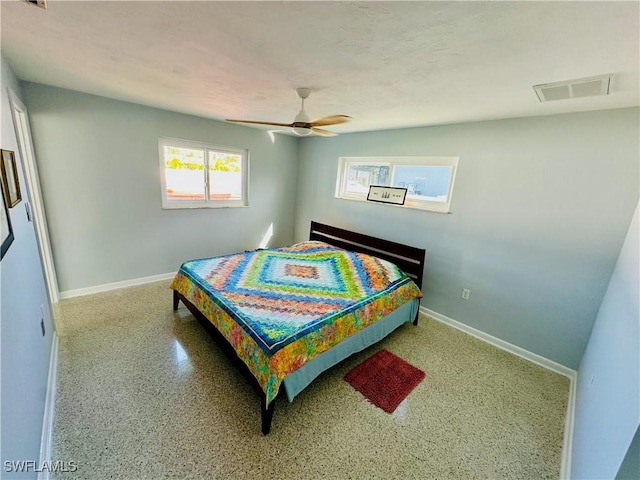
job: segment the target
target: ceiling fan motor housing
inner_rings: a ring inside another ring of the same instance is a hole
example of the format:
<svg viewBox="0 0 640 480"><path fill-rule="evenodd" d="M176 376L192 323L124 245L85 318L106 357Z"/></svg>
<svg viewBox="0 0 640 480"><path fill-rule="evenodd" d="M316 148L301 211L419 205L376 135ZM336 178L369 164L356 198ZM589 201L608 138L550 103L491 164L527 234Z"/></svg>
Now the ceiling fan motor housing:
<svg viewBox="0 0 640 480"><path fill-rule="evenodd" d="M296 91L297 95L303 100L309 97L311 90L308 88L304 87L300 87L296 89Z"/></svg>
<svg viewBox="0 0 640 480"><path fill-rule="evenodd" d="M292 129L293 133L299 136L305 136L311 134L311 127L309 124L311 120L309 116L306 112L303 107L296 116L292 125Z"/></svg>

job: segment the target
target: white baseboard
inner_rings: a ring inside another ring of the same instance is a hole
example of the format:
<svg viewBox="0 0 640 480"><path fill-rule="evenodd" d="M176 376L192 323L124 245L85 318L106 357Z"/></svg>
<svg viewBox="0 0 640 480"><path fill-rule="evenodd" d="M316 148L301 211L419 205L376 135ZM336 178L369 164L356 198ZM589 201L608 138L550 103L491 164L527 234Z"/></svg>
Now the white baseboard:
<svg viewBox="0 0 640 480"><path fill-rule="evenodd" d="M421 305L420 312L440 322L462 331L496 347L520 357L554 372L562 375L571 379L576 375L576 371L558 363L503 340L481 331L422 306Z"/></svg>
<svg viewBox="0 0 640 480"><path fill-rule="evenodd" d="M570 378L569 395L567 407L563 445L561 465L561 471L560 480L571 480L572 450L574 426L577 383L577 372L573 370L573 374Z"/></svg>
<svg viewBox="0 0 640 480"><path fill-rule="evenodd" d="M106 284L98 285L90 287L75 289L60 292L60 298L65 299L98 293L135 286L171 279L176 275L176 272L171 272L152 276L144 277Z"/></svg>
<svg viewBox="0 0 640 480"><path fill-rule="evenodd" d="M53 335L47 384L41 441L39 467L51 463L51 449L56 391L57 368L58 360L58 351L59 339L54 330ZM44 469L38 473L38 480L49 480L49 473L48 469Z"/></svg>
<svg viewBox="0 0 640 480"><path fill-rule="evenodd" d="M568 403L565 424L560 479L569 479L571 471L571 460L576 394L577 371L515 345L476 329L425 307L421 306L420 312L440 322L470 335L500 349L508 352L570 379Z"/></svg>

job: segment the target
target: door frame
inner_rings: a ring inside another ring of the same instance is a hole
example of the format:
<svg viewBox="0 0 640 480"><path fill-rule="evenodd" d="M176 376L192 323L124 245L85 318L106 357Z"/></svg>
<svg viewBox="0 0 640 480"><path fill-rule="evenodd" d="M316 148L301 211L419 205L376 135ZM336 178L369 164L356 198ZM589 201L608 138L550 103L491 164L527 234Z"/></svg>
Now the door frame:
<svg viewBox="0 0 640 480"><path fill-rule="evenodd" d="M29 204L26 208L31 208L31 218L34 224L40 258L44 273L48 296L51 303L58 303L60 299L57 279L51 246L37 165L32 139L27 108L21 100L11 89L7 88L14 128L16 135L25 180Z"/></svg>

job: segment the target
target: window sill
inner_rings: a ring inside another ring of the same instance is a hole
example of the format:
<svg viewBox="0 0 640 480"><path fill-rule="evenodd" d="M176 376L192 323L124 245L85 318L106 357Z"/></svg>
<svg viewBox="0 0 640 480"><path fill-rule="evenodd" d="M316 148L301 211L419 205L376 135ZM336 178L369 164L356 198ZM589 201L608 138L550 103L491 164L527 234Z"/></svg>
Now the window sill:
<svg viewBox="0 0 640 480"><path fill-rule="evenodd" d="M163 210L169 210L192 209L215 209L238 208L246 208L250 205L241 203L235 204L237 203L221 203L219 204L163 204L162 207Z"/></svg>

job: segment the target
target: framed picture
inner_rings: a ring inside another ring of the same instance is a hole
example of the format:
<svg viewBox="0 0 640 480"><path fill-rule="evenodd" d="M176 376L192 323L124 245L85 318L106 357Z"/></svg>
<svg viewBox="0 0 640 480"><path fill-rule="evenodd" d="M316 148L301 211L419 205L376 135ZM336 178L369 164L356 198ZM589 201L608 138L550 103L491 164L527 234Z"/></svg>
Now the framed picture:
<svg viewBox="0 0 640 480"><path fill-rule="evenodd" d="M13 151L5 150L1 150L2 161L0 165L0 168L2 176L2 181L4 189L5 201L8 207L11 208L18 204L21 200L21 194L15 156Z"/></svg>
<svg viewBox="0 0 640 480"><path fill-rule="evenodd" d="M380 186L370 185L367 200L377 202L400 205L404 205L407 192L407 188Z"/></svg>
<svg viewBox="0 0 640 480"><path fill-rule="evenodd" d="M0 239L1 243L0 250L0 260L3 258L9 247L13 243L14 237L9 214L9 210L6 201L4 182L1 182L2 195L0 195L2 202L0 217Z"/></svg>

